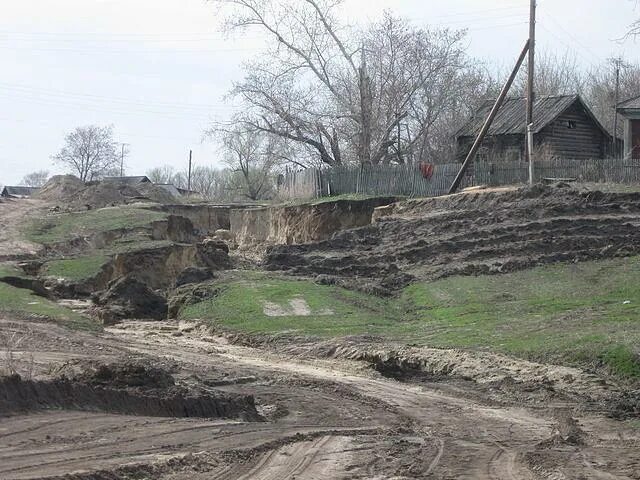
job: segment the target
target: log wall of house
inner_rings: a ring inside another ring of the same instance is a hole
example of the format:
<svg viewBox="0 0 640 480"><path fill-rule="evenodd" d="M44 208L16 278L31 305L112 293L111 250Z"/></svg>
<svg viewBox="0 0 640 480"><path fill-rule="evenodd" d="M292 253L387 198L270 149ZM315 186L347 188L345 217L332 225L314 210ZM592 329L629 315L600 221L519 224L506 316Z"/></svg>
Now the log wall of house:
<svg viewBox="0 0 640 480"><path fill-rule="evenodd" d="M498 136L488 136L484 139L481 147L476 157L476 161L495 161L499 160L510 161L519 161L523 159L525 148L523 135L500 135ZM471 137L458 137L457 161L464 161L474 143L475 138Z"/></svg>
<svg viewBox="0 0 640 480"><path fill-rule="evenodd" d="M608 151L607 144L609 140L582 108L578 104L574 104L571 108L567 109L561 116L536 135L535 140L536 146L540 149L542 154L549 154L553 156L562 158L581 159L603 158Z"/></svg>

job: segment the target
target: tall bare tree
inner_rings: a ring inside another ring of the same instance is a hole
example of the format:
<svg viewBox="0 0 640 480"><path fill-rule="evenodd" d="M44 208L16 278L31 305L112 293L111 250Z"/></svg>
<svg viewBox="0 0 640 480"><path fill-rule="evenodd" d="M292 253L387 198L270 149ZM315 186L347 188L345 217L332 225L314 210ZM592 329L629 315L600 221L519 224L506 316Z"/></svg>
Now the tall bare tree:
<svg viewBox="0 0 640 480"><path fill-rule="evenodd" d="M40 187L44 185L47 181L49 177L49 172L45 170L36 171L31 173L24 176L20 183L22 185L32 187Z"/></svg>
<svg viewBox="0 0 640 480"><path fill-rule="evenodd" d="M235 189L251 200L257 200L267 198L273 193L273 173L279 162L280 154L278 153L279 143L278 139L261 131L235 129L222 133L222 141L225 148L225 161L235 175L230 178L230 187Z"/></svg>
<svg viewBox="0 0 640 480"><path fill-rule="evenodd" d="M569 49L562 52L554 52L546 50L537 51L536 70L534 80L534 92L538 96L566 95L583 94L587 86L587 73L578 60L578 56ZM525 95L527 86L527 67L522 67L514 87L514 93Z"/></svg>
<svg viewBox="0 0 640 480"><path fill-rule="evenodd" d="M324 164L336 165L355 160L364 163L381 163L390 159L390 149L398 143L398 127L411 113L411 103L424 89L449 76L451 68L462 68L462 34L458 32L422 30L412 26L406 21L388 15L380 22L362 31L347 28L338 21L339 0L212 0L228 8L231 13L227 24L230 29L258 28L272 39L271 48L262 58L251 63L244 79L234 85L232 94L244 101L248 108L234 120L246 129L260 131L292 141L314 151ZM411 142L421 134L412 134Z"/></svg>
<svg viewBox="0 0 640 480"><path fill-rule="evenodd" d="M52 156L53 161L64 166L77 175L83 181L90 181L98 178L108 173L116 171L119 167L121 159L120 153L117 148L117 144L113 138L113 126L102 127L94 125L79 127L65 137L65 145L58 154Z"/></svg>

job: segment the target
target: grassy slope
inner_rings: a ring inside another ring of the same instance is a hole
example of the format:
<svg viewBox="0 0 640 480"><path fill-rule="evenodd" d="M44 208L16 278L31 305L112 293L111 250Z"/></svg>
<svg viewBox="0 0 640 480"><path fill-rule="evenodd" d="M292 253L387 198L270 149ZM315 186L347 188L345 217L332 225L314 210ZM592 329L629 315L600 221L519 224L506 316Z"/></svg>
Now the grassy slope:
<svg viewBox="0 0 640 480"><path fill-rule="evenodd" d="M152 222L166 218L166 214L141 208L124 206L89 211L68 213L49 216L31 221L24 226L23 231L26 238L36 243L47 244L64 242L80 235L88 235L99 232L128 228L144 227ZM74 281L78 281L95 276L107 261L110 255L131 250L164 245L169 242L151 241L147 238L132 238L128 242L118 241L110 247L93 251L76 257L51 260L46 262L44 274Z"/></svg>
<svg viewBox="0 0 640 480"><path fill-rule="evenodd" d="M79 281L94 277L99 273L103 265L108 262L111 256L115 254L153 248L163 247L171 244L171 241L142 239L138 240L134 239L130 239L126 241L117 241L112 245L106 248L93 251L91 253L74 257L51 260L46 262L42 274L58 278L62 278L73 281Z"/></svg>
<svg viewBox="0 0 640 480"><path fill-rule="evenodd" d="M247 331L272 333L287 332L325 336L338 336L358 334L378 334L390 339L418 345L490 350L535 360L552 361L581 366L607 365L617 375L640 378L640 257L567 265L548 266L499 276L455 277L427 284L418 284L408 287L397 300L382 300L335 287L316 285L311 282L257 276L228 283L216 299L186 308L182 313L183 318L205 318L228 327ZM285 305L295 296L304 296L315 315L307 316L268 317L263 312L264 301ZM316 313L328 307L336 314L324 317Z"/></svg>
<svg viewBox="0 0 640 480"><path fill-rule="evenodd" d="M0 282L0 311L13 314L43 316L54 322L67 327L80 330L97 331L101 330L101 326L96 322L84 316L46 299L35 295L29 290L12 287L7 284Z"/></svg>
<svg viewBox="0 0 640 480"><path fill-rule="evenodd" d="M306 281L277 278L270 278L259 273L252 272L241 279L230 282L223 287L220 295L212 300L187 307L181 312L181 316L186 319L211 318L226 326L258 333L292 332L323 336L346 335L357 333L383 333L391 320L388 302L361 294L330 286L319 285ZM312 311L311 315L303 317L293 316L269 317L263 313L264 302L274 303L284 308L290 308L288 302L297 297L303 297ZM334 315L326 315L327 308L332 311Z"/></svg>
<svg viewBox="0 0 640 480"><path fill-rule="evenodd" d="M98 232L127 228L133 228L146 225L154 221L166 218L166 214L145 209L124 206L80 212L67 213L49 216L34 220L26 224L23 231L27 239L36 243L49 244L66 241L80 235L87 235Z"/></svg>

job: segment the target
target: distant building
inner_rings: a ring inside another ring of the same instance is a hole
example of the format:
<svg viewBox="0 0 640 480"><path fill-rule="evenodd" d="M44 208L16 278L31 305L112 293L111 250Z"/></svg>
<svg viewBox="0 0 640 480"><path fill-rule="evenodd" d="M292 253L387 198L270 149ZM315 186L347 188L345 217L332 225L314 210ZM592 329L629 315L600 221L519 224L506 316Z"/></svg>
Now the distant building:
<svg viewBox="0 0 640 480"><path fill-rule="evenodd" d="M119 183L128 185L133 186L143 183L151 183L151 180L146 176L119 176L115 177L104 177L103 181Z"/></svg>
<svg viewBox="0 0 640 480"><path fill-rule="evenodd" d="M617 105L617 112L623 117L624 125L624 154L625 158L640 159L640 96L627 100Z"/></svg>
<svg viewBox="0 0 640 480"><path fill-rule="evenodd" d="M534 143L536 151L546 156L573 159L585 159L604 158L611 154L612 136L599 122L580 96L576 95L539 97L534 103ZM521 97L515 98L511 97L505 100L492 124L476 157L476 161L519 161L525 159L526 131L526 99ZM456 134L458 160L463 160L468 154L495 102L491 101L484 104L464 126Z"/></svg>
<svg viewBox="0 0 640 480"><path fill-rule="evenodd" d="M39 191L39 187L15 186L5 186L0 194L1 197L6 198L28 198Z"/></svg>

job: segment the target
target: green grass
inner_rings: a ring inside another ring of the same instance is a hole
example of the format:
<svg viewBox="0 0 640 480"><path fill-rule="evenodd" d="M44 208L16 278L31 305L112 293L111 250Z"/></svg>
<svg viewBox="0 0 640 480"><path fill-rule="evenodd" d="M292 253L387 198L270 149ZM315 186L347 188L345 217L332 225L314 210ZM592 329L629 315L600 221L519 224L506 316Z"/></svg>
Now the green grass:
<svg viewBox="0 0 640 480"><path fill-rule="evenodd" d="M88 235L94 233L127 228L143 227L154 221L166 219L165 213L134 207L120 206L82 212L76 212L52 215L28 222L22 230L27 239L36 243L47 244L62 242L81 235Z"/></svg>
<svg viewBox="0 0 640 480"><path fill-rule="evenodd" d="M46 263L42 273L43 275L75 281L78 281L94 277L99 273L102 266L108 261L109 257L100 252L93 255L87 255L73 258L52 260Z"/></svg>
<svg viewBox="0 0 640 480"><path fill-rule="evenodd" d="M156 248L172 245L172 241L160 240L146 240L126 237L126 239L118 240L112 245L103 249L99 249L87 254L75 257L56 259L47 261L42 271L43 275L74 281L80 281L92 278L96 276L113 255L120 253L126 253L140 250Z"/></svg>
<svg viewBox="0 0 640 480"><path fill-rule="evenodd" d="M0 263L0 278L7 276L13 276L20 277L25 276L24 273L14 266L10 264L2 263Z"/></svg>
<svg viewBox="0 0 640 480"><path fill-rule="evenodd" d="M596 366L604 363L615 373L621 376L640 378L640 261L638 257L569 265L558 265L498 276L480 277L455 277L428 284L419 284L407 287L400 300L416 328L410 335L414 341L435 346L493 350L536 360L550 360L564 363Z"/></svg>
<svg viewBox="0 0 640 480"><path fill-rule="evenodd" d="M257 273L251 278L239 278L226 283L220 295L212 300L188 307L182 313L182 317L207 319L229 328L251 332L272 333L292 332L298 334L336 337L357 334L375 334L393 341L427 346L492 351L528 359L595 368L605 367L620 377L640 379L640 257L574 264L549 266L503 275L472 277L454 277L430 283L420 283L408 286L397 299L384 300L336 287L317 285L310 281L292 280ZM265 301L286 307L290 299L304 297L313 312L311 316L268 317L263 310ZM335 315L323 316L317 312L331 308Z"/></svg>
<svg viewBox="0 0 640 480"><path fill-rule="evenodd" d="M319 285L306 281L293 280L268 276L259 272L252 272L224 285L219 295L214 299L186 307L181 313L181 319L210 319L221 325L231 328L257 333L296 333L323 336L338 336L369 333L383 333L393 321L388 302L365 295L331 286ZM309 316L269 316L264 313L265 302L270 302L291 311L290 301L297 298L304 298L312 312ZM334 315L326 315L328 308Z"/></svg>
<svg viewBox="0 0 640 480"><path fill-rule="evenodd" d="M0 282L0 311L11 314L44 316L49 320L66 327L79 330L92 331L101 331L101 325L87 317L59 305L49 300L34 294L29 290L16 288L4 283Z"/></svg>

